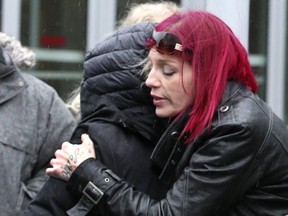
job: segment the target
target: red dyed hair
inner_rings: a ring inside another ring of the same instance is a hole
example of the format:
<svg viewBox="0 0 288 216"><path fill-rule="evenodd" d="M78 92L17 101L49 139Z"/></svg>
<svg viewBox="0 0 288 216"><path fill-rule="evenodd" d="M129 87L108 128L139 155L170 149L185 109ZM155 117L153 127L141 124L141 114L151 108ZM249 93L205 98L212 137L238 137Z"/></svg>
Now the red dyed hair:
<svg viewBox="0 0 288 216"><path fill-rule="evenodd" d="M166 19L155 27L157 31L163 31L171 33L177 36L181 41L183 50L187 49L192 51L192 55L182 55L182 60L190 62L192 69L195 94L195 99L190 113L190 117L182 133L182 134L188 134L188 138L187 142L189 143L207 127L210 127L214 113L217 108L224 93L227 81L232 80L240 82L249 88L253 92L257 92L257 83L249 62L247 52L227 25L217 17L205 11L185 11L176 13Z"/></svg>

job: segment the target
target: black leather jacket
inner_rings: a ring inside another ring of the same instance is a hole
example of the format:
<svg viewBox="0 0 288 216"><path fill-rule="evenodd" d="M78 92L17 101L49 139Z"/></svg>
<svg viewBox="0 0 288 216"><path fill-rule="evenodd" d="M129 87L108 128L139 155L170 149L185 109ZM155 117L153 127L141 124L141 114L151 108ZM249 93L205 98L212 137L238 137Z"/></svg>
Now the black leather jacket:
<svg viewBox="0 0 288 216"><path fill-rule="evenodd" d="M178 136L181 132L186 120L185 114L177 121L171 124L155 148L151 158L162 170L160 178L165 184L169 185L170 189L164 199L158 201L145 194L137 192L100 162L94 159L89 159L83 162L74 172L68 184L68 189L74 193L94 201L100 199L97 205L104 215L158 215L196 216L213 215L235 215L239 216L256 215L288 215L288 134L286 125L276 116L266 104L245 87L234 82L230 82L220 105L215 113L211 128L206 130L192 143L187 146L183 144L184 140L177 141Z"/></svg>

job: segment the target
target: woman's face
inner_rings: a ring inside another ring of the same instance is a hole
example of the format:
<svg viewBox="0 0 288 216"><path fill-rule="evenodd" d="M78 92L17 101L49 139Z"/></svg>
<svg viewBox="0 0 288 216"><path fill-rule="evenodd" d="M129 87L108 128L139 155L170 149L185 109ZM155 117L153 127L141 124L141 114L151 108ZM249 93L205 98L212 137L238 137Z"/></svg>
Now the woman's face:
<svg viewBox="0 0 288 216"><path fill-rule="evenodd" d="M170 117L174 116L188 106L192 104L194 99L192 85L192 69L190 65L186 62L184 63L183 68L183 74L182 71L182 62L180 58L174 55L165 55L161 54L153 48L150 51L148 58L151 65L151 69L149 73L146 81L146 85L151 88L151 95L153 99L153 102L156 107L156 115L160 117Z"/></svg>

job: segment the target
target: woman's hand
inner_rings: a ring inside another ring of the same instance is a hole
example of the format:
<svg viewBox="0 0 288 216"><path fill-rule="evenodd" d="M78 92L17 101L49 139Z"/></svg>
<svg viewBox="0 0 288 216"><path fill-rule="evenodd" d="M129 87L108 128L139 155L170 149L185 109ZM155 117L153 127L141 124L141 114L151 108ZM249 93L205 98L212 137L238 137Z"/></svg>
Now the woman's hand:
<svg viewBox="0 0 288 216"><path fill-rule="evenodd" d="M89 158L96 158L95 152L94 145L92 141L87 134L83 134L81 137L82 143L78 145L76 144L72 144L68 142L63 142L61 150L57 150L55 153L55 158L54 158L49 162L52 166L51 168L47 168L46 171L47 174L61 179L67 181L70 179L71 175L76 168L85 160Z"/></svg>

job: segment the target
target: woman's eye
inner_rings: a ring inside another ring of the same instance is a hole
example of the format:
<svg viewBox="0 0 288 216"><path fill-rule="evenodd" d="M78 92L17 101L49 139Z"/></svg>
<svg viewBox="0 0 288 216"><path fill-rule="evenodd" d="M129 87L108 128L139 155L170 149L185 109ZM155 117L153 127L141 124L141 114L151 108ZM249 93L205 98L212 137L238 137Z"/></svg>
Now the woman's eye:
<svg viewBox="0 0 288 216"><path fill-rule="evenodd" d="M170 71L165 71L162 73L166 76L171 76L176 72Z"/></svg>
<svg viewBox="0 0 288 216"><path fill-rule="evenodd" d="M172 76L175 72L175 70L169 67L165 67L164 65L163 70L163 74L166 76Z"/></svg>

